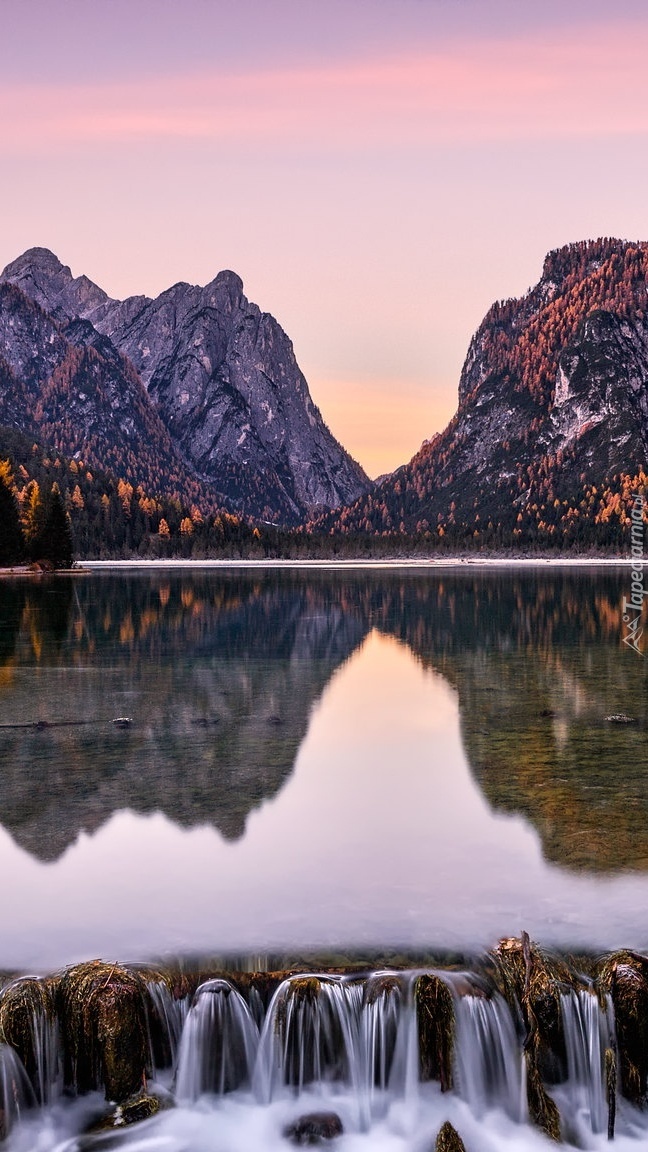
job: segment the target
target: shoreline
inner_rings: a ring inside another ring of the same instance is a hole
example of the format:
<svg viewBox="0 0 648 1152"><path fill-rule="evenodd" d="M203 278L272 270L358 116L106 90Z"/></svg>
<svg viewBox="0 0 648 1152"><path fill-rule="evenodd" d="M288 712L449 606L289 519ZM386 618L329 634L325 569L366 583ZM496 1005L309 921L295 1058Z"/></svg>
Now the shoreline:
<svg viewBox="0 0 648 1152"><path fill-rule="evenodd" d="M74 568L49 572L33 571L27 565L0 569L0 580L27 577L39 579L55 576L81 576L100 572L125 571L242 570L307 570L318 571L393 570L399 569L425 571L476 569L531 569L535 568L592 569L633 568L633 557L559 557L449 556L436 558L348 559L185 559L135 559L87 560L75 562Z"/></svg>
<svg viewBox="0 0 648 1152"><path fill-rule="evenodd" d="M121 560L96 560L79 562L74 571L80 571L189 569L301 569L324 570L389 569L400 568L430 570L450 568L478 568L581 567L606 567L633 566L632 557L471 557L449 556L444 558L342 559L222 559L200 560L164 559L144 560L135 559Z"/></svg>

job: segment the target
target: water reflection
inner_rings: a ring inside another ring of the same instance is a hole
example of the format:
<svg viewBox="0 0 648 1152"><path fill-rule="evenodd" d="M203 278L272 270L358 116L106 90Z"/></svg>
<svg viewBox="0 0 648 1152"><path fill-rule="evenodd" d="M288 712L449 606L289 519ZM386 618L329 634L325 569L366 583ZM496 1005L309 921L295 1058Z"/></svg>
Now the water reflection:
<svg viewBox="0 0 648 1152"><path fill-rule="evenodd" d="M462 571L452 574L382 571L348 573L283 571L82 576L43 582L5 581L0 588L0 761L2 768L0 819L17 843L42 860L55 860L83 831L93 832L120 808L144 814L160 810L179 825L212 824L228 840L242 837L249 812L282 788L292 772L314 708L332 676L374 629L403 643L425 667L440 672L457 691L464 748L475 781L494 810L523 814L538 829L545 857L565 867L592 870L648 869L648 752L647 663L622 645L621 608L627 573ZM636 724L611 724L605 716L630 712ZM133 722L119 727L111 721L126 716Z"/></svg>

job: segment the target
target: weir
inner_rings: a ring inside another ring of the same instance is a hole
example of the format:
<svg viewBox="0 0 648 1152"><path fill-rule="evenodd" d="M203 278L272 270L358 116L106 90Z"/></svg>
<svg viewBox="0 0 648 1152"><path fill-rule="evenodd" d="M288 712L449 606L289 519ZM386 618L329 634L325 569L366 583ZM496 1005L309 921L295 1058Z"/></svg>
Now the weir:
<svg viewBox="0 0 648 1152"><path fill-rule="evenodd" d="M173 979L95 962L42 981L32 977L12 981L0 992L0 1113L9 1152L31 1147L20 1135L23 1125L56 1125L61 1094L92 1100L101 1120L96 1134L48 1144L42 1133L32 1147L73 1152L103 1146L106 1128L150 1127L153 1152L158 1128L163 1149L167 1125L198 1107L201 1115L236 1106L271 1116L335 1115L336 1140L393 1132L403 1150L419 1148L426 1125L450 1119L463 1129L491 1131L488 1147L500 1147L493 1133L504 1133L502 1147L510 1146L512 1131L523 1149L534 1125L580 1148L597 1148L607 1132L632 1143L648 1126L621 1084L637 1072L645 1100L646 1079L637 1045L646 1039L644 958L627 953L605 959L596 978L580 976L525 941L505 943L474 972L437 969L401 971L223 974ZM88 1000L75 1008L69 998L74 987ZM107 1104L86 1093L104 1087ZM108 1092L108 1085L125 1085L119 1097ZM85 1053L92 1053L92 1068L80 1066ZM277 1119L279 1143L285 1120ZM70 1037L72 1024L84 1034ZM67 1104L67 1118L78 1114Z"/></svg>

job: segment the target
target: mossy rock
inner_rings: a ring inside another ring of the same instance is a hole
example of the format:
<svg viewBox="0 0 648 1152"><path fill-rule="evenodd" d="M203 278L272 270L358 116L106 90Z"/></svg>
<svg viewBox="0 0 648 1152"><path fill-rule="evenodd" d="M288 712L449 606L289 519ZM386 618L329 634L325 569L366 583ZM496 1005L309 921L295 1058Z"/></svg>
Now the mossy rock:
<svg viewBox="0 0 648 1152"><path fill-rule="evenodd" d="M64 1047L66 1085L82 1093L104 1086L106 1098L120 1104L145 1088L149 1059L147 1016L148 1000L146 984L138 972L99 961L91 961L66 970L62 975L59 986L59 1015Z"/></svg>
<svg viewBox="0 0 648 1152"><path fill-rule="evenodd" d="M312 1004L318 1001L321 991L321 981L316 977L306 976L291 980L288 994L290 998L300 1003L307 1003Z"/></svg>
<svg viewBox="0 0 648 1152"><path fill-rule="evenodd" d="M403 987L403 979L396 974L388 973L370 976L365 982L363 989L363 1004L374 1004L383 996L387 997L395 994L401 995Z"/></svg>
<svg viewBox="0 0 648 1152"><path fill-rule="evenodd" d="M527 1100L530 1120L553 1141L560 1142L561 1138L559 1110L555 1102L546 1090L542 1081L533 1053L529 1051L526 1055L527 1071Z"/></svg>
<svg viewBox="0 0 648 1152"><path fill-rule="evenodd" d="M508 938L501 940L492 954L492 977L496 986L514 1012L521 1012L526 1032L525 1047L533 1046L535 1060L543 1079L555 1082L560 1081L566 1074L566 1054L562 1014L561 995L582 986L575 974L563 958L538 946L523 935L522 939Z"/></svg>
<svg viewBox="0 0 648 1152"><path fill-rule="evenodd" d="M169 1107L169 1102L161 1101L159 1097L143 1093L139 1093L126 1101L109 1110L86 1130L88 1135L115 1130L138 1123L151 1118L163 1108Z"/></svg>
<svg viewBox="0 0 648 1152"><path fill-rule="evenodd" d="M450 1122L446 1121L442 1126L438 1134L435 1145L435 1152L466 1152L465 1146L461 1138L456 1130Z"/></svg>
<svg viewBox="0 0 648 1152"><path fill-rule="evenodd" d="M422 1081L435 1080L440 1082L442 1092L452 1088L452 1071L455 1029L454 1003L451 991L441 978L433 974L426 974L418 977L415 986L415 997L418 1031L420 1075Z"/></svg>
<svg viewBox="0 0 648 1152"><path fill-rule="evenodd" d="M614 1008L621 1092L632 1103L643 1108L647 1101L648 1061L648 959L640 954L625 950L620 950L606 957L599 966L597 985L600 995L611 995Z"/></svg>

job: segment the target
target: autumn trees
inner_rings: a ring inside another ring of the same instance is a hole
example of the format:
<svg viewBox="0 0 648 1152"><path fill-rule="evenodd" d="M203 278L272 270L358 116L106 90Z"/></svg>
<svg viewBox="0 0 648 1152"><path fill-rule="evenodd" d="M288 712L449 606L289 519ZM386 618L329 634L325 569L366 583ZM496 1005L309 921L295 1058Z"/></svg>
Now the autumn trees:
<svg viewBox="0 0 648 1152"><path fill-rule="evenodd" d="M24 543L21 530L18 509L12 487L13 479L10 467L7 461L0 461L0 567L8 567L21 562L24 556Z"/></svg>
<svg viewBox="0 0 648 1152"><path fill-rule="evenodd" d="M40 487L36 481L31 481L24 492L21 518L13 474L8 460L0 460L0 566L7 567L19 564L25 560L46 562L56 568L70 568L73 561L72 539L69 520L58 486L54 483L43 498Z"/></svg>

